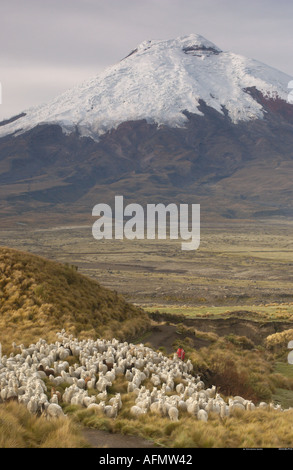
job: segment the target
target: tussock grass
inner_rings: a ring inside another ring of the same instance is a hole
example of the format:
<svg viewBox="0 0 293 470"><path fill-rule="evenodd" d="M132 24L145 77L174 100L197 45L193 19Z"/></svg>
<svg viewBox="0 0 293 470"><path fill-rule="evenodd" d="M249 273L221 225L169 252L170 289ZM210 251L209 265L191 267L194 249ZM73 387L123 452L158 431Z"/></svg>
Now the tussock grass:
<svg viewBox="0 0 293 470"><path fill-rule="evenodd" d="M292 424L293 410L283 412L272 410L257 409L252 411L235 410L232 416L221 419L216 413L210 413L208 423L201 422L185 413L181 413L179 422L171 422L168 418L152 413L134 417L129 414L129 410L134 401L128 397L128 403L124 403L123 410L115 420L110 420L101 413L90 410L83 410L73 416L75 420L86 425L113 433L126 434L152 440L158 447L179 448L250 448L262 447L266 448L291 447L293 438L293 429Z"/></svg>
<svg viewBox="0 0 293 470"><path fill-rule="evenodd" d="M14 402L0 405L0 448L63 448L88 447L87 443L81 436L79 426L71 420L66 418L59 418L53 421L49 421L43 417L38 417L29 413L25 407Z"/></svg>
<svg viewBox="0 0 293 470"><path fill-rule="evenodd" d="M10 352L12 342L28 345L41 337L50 342L56 342L56 332L63 328L68 332L80 338L103 337L107 339L114 337L118 339L132 338L145 330L149 323L149 318L143 310L126 302L122 296L108 289L102 287L98 282L78 273L76 267L72 265L65 265L31 254L3 247L0 250L0 340L4 353Z"/></svg>
<svg viewBox="0 0 293 470"><path fill-rule="evenodd" d="M130 414L130 407L135 404L136 393L123 393L127 384L126 380L121 377L113 385L109 395L109 399L119 390L122 394L123 406L116 419L107 418L102 412L91 409L83 409L66 405L65 410L74 422L90 427L100 429L114 434L119 433L125 435L137 436L153 441L158 447L179 448L251 448L262 447L266 448L287 447L292 446L293 432L292 422L293 414L293 409L285 412L267 409L256 409L252 411L243 411L236 408L232 415L222 419L217 413L210 413L208 422L204 423L191 416L186 412L180 412L178 422L171 422L168 418L151 412L137 417Z"/></svg>
<svg viewBox="0 0 293 470"><path fill-rule="evenodd" d="M266 338L266 340L265 344L268 349L273 351L276 353L281 353L285 350L288 355L288 350L286 351L289 341L293 340L293 329L289 329L284 331L270 335Z"/></svg>

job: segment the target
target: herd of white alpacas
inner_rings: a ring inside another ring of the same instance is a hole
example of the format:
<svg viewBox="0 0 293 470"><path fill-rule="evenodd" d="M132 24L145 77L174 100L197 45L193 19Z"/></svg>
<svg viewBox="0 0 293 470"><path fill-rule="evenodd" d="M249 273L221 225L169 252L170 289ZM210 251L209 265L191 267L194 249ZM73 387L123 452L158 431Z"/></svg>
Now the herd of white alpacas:
<svg viewBox="0 0 293 470"><path fill-rule="evenodd" d="M227 402L217 393L215 385L206 389L200 377L193 374L193 367L190 360L182 361L174 354L172 359L141 344L137 345L112 339L78 340L62 330L57 336L59 340L51 345L42 339L28 347L12 345L16 351L8 356L0 355L0 403L14 400L26 406L31 413L45 416L49 419L65 416L62 407L62 403L79 405L83 407L94 408L103 412L109 417L115 418L122 407L121 393L115 393L113 397L108 396L108 389L115 381L116 377L122 374L128 382L127 391L134 393L135 403L130 410L132 417L151 412L167 417L174 421L180 420L180 413L184 411L201 421L207 421L210 412L217 412L222 418L231 414L235 408L250 410L257 408L255 404L239 396L229 398ZM280 406L261 402L257 407L270 407L284 411ZM73 366L67 360L71 355L79 359ZM52 385L50 394L43 378L48 378ZM147 378L154 386L146 388L143 384ZM64 392L57 391L59 384L63 384Z"/></svg>

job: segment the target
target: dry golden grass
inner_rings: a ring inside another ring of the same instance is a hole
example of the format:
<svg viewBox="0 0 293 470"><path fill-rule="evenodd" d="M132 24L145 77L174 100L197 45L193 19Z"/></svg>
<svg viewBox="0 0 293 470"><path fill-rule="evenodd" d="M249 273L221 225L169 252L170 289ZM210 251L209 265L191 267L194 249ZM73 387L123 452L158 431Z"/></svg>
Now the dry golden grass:
<svg viewBox="0 0 293 470"><path fill-rule="evenodd" d="M0 448L65 448L88 447L87 443L81 436L79 427L71 420L66 418L59 418L53 421L49 421L43 417L38 417L29 413L25 407L14 402L0 405Z"/></svg>
<svg viewBox="0 0 293 470"><path fill-rule="evenodd" d="M7 248L0 248L0 340L4 352L10 352L12 342L27 344L34 342L41 337L50 342L56 342L56 332L63 328L68 332L80 338L104 337L109 339L113 337L120 339L131 338L143 331L149 323L149 318L142 310L126 302L122 296L103 287L96 281L78 273L75 266L60 264L35 255Z"/></svg>
<svg viewBox="0 0 293 470"><path fill-rule="evenodd" d="M289 447L292 445L293 431L291 424L293 415L293 411L290 411L282 413L277 411L266 411L260 409L249 412L237 410L232 416L222 420L217 416L210 416L208 423L196 422L191 423L189 418L169 437L174 439L171 447L224 448L245 448L249 447L254 448L259 447L268 448Z"/></svg>
<svg viewBox="0 0 293 470"><path fill-rule="evenodd" d="M288 330L270 335L266 338L266 347L271 350L276 351L274 352L286 349L289 342L289 341L293 340L293 329L288 329Z"/></svg>
<svg viewBox="0 0 293 470"><path fill-rule="evenodd" d="M256 409L252 411L244 411L236 409L231 416L222 419L218 414L210 413L208 422L202 422L184 412L180 413L178 422L172 422L167 418L154 413L148 413L135 418L130 413L130 408L135 402L136 395L132 393L122 393L123 406L116 419L109 419L102 412L71 406L65 406L66 410L76 422L81 423L89 427L101 429L110 432L138 436L151 440L157 445L162 447L177 448L252 448L260 447L268 448L291 447L293 440L293 429L292 424L293 410L283 412L275 410ZM122 382L120 379L117 390L114 384L112 390L113 395L118 390L123 391Z"/></svg>
<svg viewBox="0 0 293 470"><path fill-rule="evenodd" d="M194 364L194 369L205 375L205 371L209 371L209 385L215 384L220 392L227 396L231 396L240 395L255 402L264 401L270 402L275 392L276 387L282 385L289 390L293 390L293 380L285 377L281 380L274 367L275 358L271 351L269 351L263 347L251 348L251 344L242 337L228 335L225 337L219 337L217 341L213 341L208 347L204 347L197 351L184 344L188 356Z"/></svg>

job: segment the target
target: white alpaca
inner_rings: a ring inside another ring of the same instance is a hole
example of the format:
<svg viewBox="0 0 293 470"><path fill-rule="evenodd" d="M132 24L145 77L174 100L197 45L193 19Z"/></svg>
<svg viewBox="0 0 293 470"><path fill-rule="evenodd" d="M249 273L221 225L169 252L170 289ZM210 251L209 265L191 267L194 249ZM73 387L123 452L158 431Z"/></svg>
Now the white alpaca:
<svg viewBox="0 0 293 470"><path fill-rule="evenodd" d="M94 409L96 411L104 411L105 406L105 402L103 401L104 402L97 403L93 403L89 404L88 408L86 409Z"/></svg>
<svg viewBox="0 0 293 470"><path fill-rule="evenodd" d="M187 408L187 412L193 416L196 416L198 414L199 408L199 403L196 401L191 401L190 403L186 403Z"/></svg>
<svg viewBox="0 0 293 470"><path fill-rule="evenodd" d="M106 401L108 394L107 395L107 390L103 390L105 391L101 392L96 395L97 399L97 400L102 401Z"/></svg>
<svg viewBox="0 0 293 470"><path fill-rule="evenodd" d="M37 413L38 409L38 405L37 400L33 397L32 396L27 404L27 408L29 412L33 414Z"/></svg>
<svg viewBox="0 0 293 470"><path fill-rule="evenodd" d="M106 405L104 409L104 413L110 418L116 418L118 413L118 407L119 407L118 403L113 404L115 405Z"/></svg>
<svg viewBox="0 0 293 470"><path fill-rule="evenodd" d="M206 422L208 421L208 414L204 409L200 409L197 414L198 421L199 420Z"/></svg>
<svg viewBox="0 0 293 470"><path fill-rule="evenodd" d="M146 412L146 410L145 410L140 407L136 405L133 405L130 410L131 415L136 416L140 416L138 415L145 414Z"/></svg>
<svg viewBox="0 0 293 470"><path fill-rule="evenodd" d="M57 418L64 417L66 416L63 411L60 405L54 403L51 403L47 406L46 411L46 415L48 420Z"/></svg>
<svg viewBox="0 0 293 470"><path fill-rule="evenodd" d="M56 393L54 393L50 399L50 401L49 399L50 403L53 403L58 404L58 397Z"/></svg>
<svg viewBox="0 0 293 470"><path fill-rule="evenodd" d="M88 396L84 396L83 400L83 404L85 407L89 407L90 404L92 404L96 403L96 398L94 395L90 397Z"/></svg>
<svg viewBox="0 0 293 470"><path fill-rule="evenodd" d="M171 421L178 421L179 412L177 408L175 406L171 406L168 411L168 415L169 415Z"/></svg>
<svg viewBox="0 0 293 470"><path fill-rule="evenodd" d="M179 394L184 393L184 389L185 389L184 385L181 383L176 386L176 390L177 394Z"/></svg>

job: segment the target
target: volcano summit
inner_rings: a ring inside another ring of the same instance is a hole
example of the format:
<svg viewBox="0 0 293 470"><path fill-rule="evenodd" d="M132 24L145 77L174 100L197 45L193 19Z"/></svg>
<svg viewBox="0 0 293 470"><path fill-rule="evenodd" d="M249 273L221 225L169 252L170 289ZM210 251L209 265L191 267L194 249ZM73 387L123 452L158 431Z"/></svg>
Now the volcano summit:
<svg viewBox="0 0 293 470"><path fill-rule="evenodd" d="M72 213L89 214L96 203L113 201L114 194L123 194L127 199L137 202L199 202L204 213L216 213L222 217L264 217L274 215L293 216L291 175L293 168L293 106L287 101L290 76L258 61L224 51L200 35L193 34L175 39L144 41L123 59L100 74L61 95L50 102L24 111L19 115L0 123L0 211L2 215L13 215L44 211L61 214L71 209Z"/></svg>

